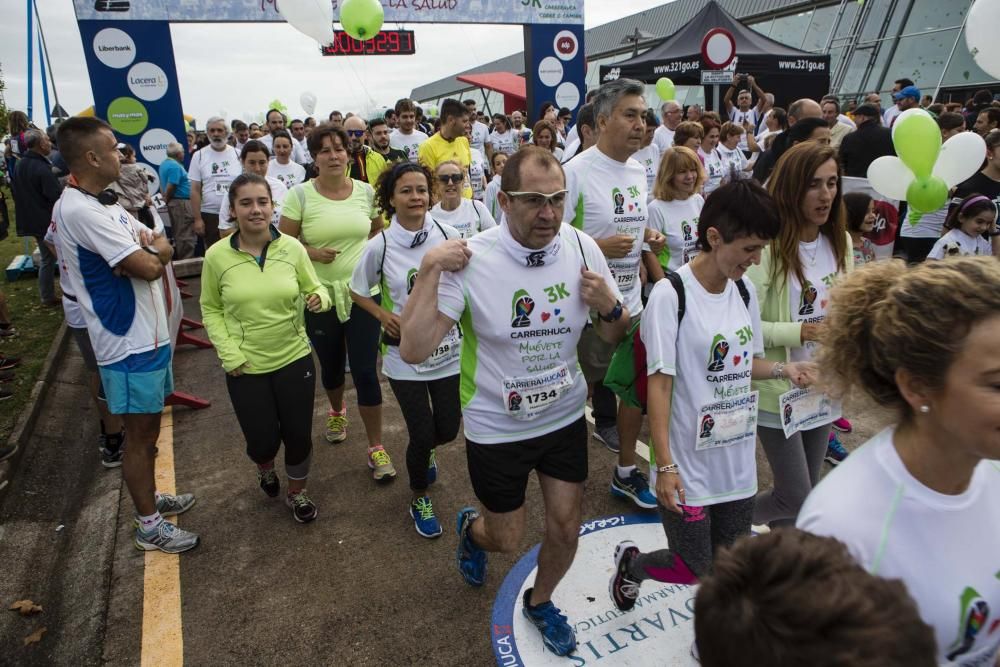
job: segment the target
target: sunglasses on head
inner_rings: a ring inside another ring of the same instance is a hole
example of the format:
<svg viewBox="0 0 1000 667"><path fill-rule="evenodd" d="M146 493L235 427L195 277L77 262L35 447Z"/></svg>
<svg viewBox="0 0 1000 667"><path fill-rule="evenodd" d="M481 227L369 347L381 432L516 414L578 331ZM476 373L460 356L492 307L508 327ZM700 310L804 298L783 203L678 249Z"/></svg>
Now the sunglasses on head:
<svg viewBox="0 0 1000 667"><path fill-rule="evenodd" d="M346 132L349 137L363 137L366 131L362 130L346 130Z"/></svg>
<svg viewBox="0 0 1000 667"><path fill-rule="evenodd" d="M464 179L463 174L444 174L438 176L438 180L443 183L446 184L450 182L456 184L461 183Z"/></svg>

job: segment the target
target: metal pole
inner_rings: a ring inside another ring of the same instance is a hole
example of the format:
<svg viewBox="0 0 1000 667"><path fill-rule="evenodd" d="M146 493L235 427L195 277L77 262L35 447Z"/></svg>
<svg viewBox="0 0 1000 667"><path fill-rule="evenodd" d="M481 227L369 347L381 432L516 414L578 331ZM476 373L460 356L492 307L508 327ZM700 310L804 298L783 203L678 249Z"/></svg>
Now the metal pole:
<svg viewBox="0 0 1000 667"><path fill-rule="evenodd" d="M41 36L39 34L38 45L38 53L42 87L43 93L43 101L46 120L46 127L51 126L51 109L49 101L48 83L46 73L46 65Z"/></svg>
<svg viewBox="0 0 1000 667"><path fill-rule="evenodd" d="M713 88L713 111L721 114L719 107L719 96L720 88L718 84L714 84L712 88Z"/></svg>
<svg viewBox="0 0 1000 667"><path fill-rule="evenodd" d="M829 54L835 34L842 20L848 0L841 0L840 7L836 18L831 28L823 53Z"/></svg>
<svg viewBox="0 0 1000 667"><path fill-rule="evenodd" d="M40 41L42 45L44 53L44 57L48 67L49 76L51 79L51 85L56 108L60 106L56 84L50 58L47 49L47 42L44 36L44 32L42 28L40 14L37 10L37 3L35 9Z"/></svg>
<svg viewBox="0 0 1000 667"><path fill-rule="evenodd" d="M935 87L932 99L936 100L939 93L948 68L957 49L959 42L962 38L970 11L966 11L961 28L959 30L956 36L955 41L943 68L938 81Z"/></svg>
<svg viewBox="0 0 1000 667"><path fill-rule="evenodd" d="M27 96L26 113L29 119L32 120L33 112L33 36L34 32L33 25L33 0L27 0L27 20L26 24L27 28Z"/></svg>

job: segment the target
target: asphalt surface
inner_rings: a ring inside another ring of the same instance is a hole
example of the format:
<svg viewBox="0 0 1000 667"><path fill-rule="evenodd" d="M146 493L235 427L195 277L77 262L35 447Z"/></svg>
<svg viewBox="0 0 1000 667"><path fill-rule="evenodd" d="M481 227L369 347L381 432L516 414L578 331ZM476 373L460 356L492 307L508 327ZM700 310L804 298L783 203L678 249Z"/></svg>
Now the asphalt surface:
<svg viewBox="0 0 1000 667"><path fill-rule="evenodd" d="M195 492L198 504L180 518L182 527L201 533L202 545L180 557L183 662L190 665L336 664L341 665L495 665L489 639L490 610L504 575L520 556L491 555L487 584L477 591L466 586L456 571L454 520L457 509L476 501L467 477L462 438L438 450L439 480L430 490L445 532L439 540L426 540L415 533L408 512L409 492L405 471L406 429L387 382L383 382L385 444L397 467L398 478L388 486L375 484L366 465L365 439L352 388L347 393L349 436L345 443L331 446L324 441L326 395L317 387L312 471L308 488L320 511L316 522L297 525L280 498L270 499L260 491L225 389L224 376L213 351L181 346L174 358L177 389L209 399L213 406L202 411L173 408L174 459L178 492ZM0 665L136 665L141 661L145 556L131 545L133 508L118 470L102 469L96 448L97 418L85 387L85 369L73 343L68 346L17 474L0 510L0 599L6 609L16 600L31 599L45 611L29 618L8 610L0 615ZM589 445L591 475L585 496L584 519L639 511L607 493L614 456L591 438ZM885 417L861 403L847 409L856 431L843 439L852 448L873 434ZM529 522L523 553L542 538L541 496L533 480L528 493ZM760 488L770 484L770 471L758 446ZM24 638L45 626L42 641L24 646ZM199 318L197 299L185 300L187 315ZM197 294L199 280L190 278L188 290Z"/></svg>

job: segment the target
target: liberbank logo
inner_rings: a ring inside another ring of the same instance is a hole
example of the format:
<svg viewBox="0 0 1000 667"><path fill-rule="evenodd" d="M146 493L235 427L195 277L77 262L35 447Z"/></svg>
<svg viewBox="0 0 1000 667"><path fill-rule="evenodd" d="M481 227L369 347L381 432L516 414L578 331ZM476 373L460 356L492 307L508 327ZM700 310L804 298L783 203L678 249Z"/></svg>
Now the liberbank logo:
<svg viewBox="0 0 1000 667"><path fill-rule="evenodd" d="M129 66L134 62L136 55L136 47L133 39L125 31L115 28L104 28L95 35L93 45L94 52L100 62L113 69L121 69Z"/></svg>

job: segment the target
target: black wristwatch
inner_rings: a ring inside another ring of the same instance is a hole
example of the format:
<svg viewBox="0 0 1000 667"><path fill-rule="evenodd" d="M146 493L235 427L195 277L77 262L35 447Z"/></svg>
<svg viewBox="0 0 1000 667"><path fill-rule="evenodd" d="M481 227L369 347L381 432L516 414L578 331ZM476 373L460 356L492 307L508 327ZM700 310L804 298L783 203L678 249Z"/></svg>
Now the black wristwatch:
<svg viewBox="0 0 1000 667"><path fill-rule="evenodd" d="M623 313L623 307L620 299L615 305L608 315L604 315L598 311L598 315L601 321L612 323L619 320Z"/></svg>

